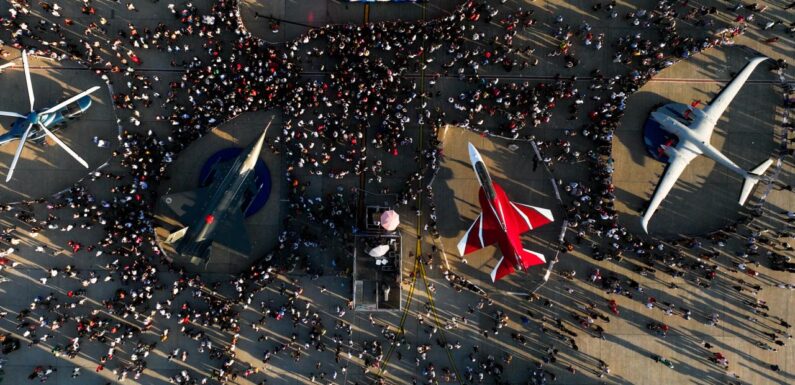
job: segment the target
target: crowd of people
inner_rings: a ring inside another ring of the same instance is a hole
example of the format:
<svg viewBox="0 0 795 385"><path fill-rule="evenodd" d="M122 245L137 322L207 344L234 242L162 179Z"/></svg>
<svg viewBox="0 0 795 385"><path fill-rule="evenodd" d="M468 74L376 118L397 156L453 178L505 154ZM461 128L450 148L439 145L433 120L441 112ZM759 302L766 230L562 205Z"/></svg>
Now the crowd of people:
<svg viewBox="0 0 795 385"><path fill-rule="evenodd" d="M688 240L674 246L639 239L617 223L611 144L629 97L663 69L709 48L731 44L761 10L758 6L733 9L738 19L715 33L680 34L680 23L716 28L718 9L664 0L651 9L634 9L623 15L632 31L612 42L586 22L574 26L556 15L547 33L557 46L544 48L516 37L539 29L539 17L532 9L510 9L487 2L465 1L447 16L425 21L330 25L310 30L282 46L271 45L247 32L234 0L220 0L203 10L191 3L165 5L173 20L150 25L115 25L97 13L91 0L84 0L78 25L57 3L15 1L2 20L2 40L6 45L58 60L72 60L93 70L100 79L114 86L113 103L124 127L113 155L124 174L96 171L90 180L56 196L7 207L31 235L56 230L72 235L96 227L104 231L100 240L76 237L65 243L75 257L107 261L102 270L80 269L72 265L48 268L39 282L67 276L65 294L39 295L16 315L16 327L31 346L48 342L55 356L73 359L87 343L102 345L107 353L96 358L96 372L111 371L119 381L145 375L149 353L160 349L169 360L187 361L194 350L216 364L207 376L184 368L167 380L179 384L234 381L241 376L265 383L272 360L318 360L309 381L335 384L359 366L355 375L383 373L390 359L416 354L417 382L501 380L513 357L509 352L498 358L481 350L476 340L450 343L439 329L475 329L483 339L497 338L515 314L491 300L484 290L461 274L445 271L445 277L455 292L479 298L463 314L453 315L445 325L433 324L431 302L416 316L422 331L420 341L411 341L399 330L369 316L379 334L355 339L351 302L338 303L329 315L318 307L324 297L307 297L303 285L321 277L324 269L301 262L307 254L342 249L349 241L361 195L341 189L314 197L309 186L316 181L365 178L368 190L397 197L393 204L425 216L427 233L439 237L432 184L443 155L439 132L448 124L514 142L531 141L540 150L533 163L552 173L563 164L589 167L589 182L557 180L565 195L565 218L578 243L586 238L605 244L590 251L594 259L619 261L627 254L644 263L637 274L654 275L657 269L707 290L715 279L731 280L737 292L748 296L749 321L769 327L769 342L781 346L790 338L787 321L767 313L759 285L735 277L758 269L747 267L762 245L790 235L779 231L773 239L759 230L750 236L736 272L723 273L710 250L692 259L681 250L703 250L699 240ZM283 127L267 139L269 149L285 159L284 184L288 189L288 214L273 252L233 279L211 283L169 262L156 245L153 216L158 184L174 172L169 166L185 148L215 127L243 113L279 109ZM537 309L516 318L526 329L535 324L549 346L526 378L535 384L556 380L560 367L575 375L574 356L589 361L579 353L576 328L603 339L610 318L597 309L603 307L619 317L616 299L603 304L575 302L569 320L575 330L548 310L557 305L552 300L533 297ZM588 84L571 75L535 81L507 81L485 74L522 72L546 59L565 70L584 66L585 57L607 47L623 72L593 69ZM593 272L590 280L612 295L644 297L642 285L628 277ZM564 114L573 126L559 138L542 138L534 129L549 122L565 103ZM167 81L136 68L163 53L180 75ZM244 334L264 345L262 363L243 360L236 349ZM469 362L460 373L454 363L441 364L430 359L435 351L469 351ZM648 296L646 306L691 319L691 310ZM89 289L118 282L121 286L97 306L90 304ZM292 334L286 340L272 340L266 331L274 322L292 322ZM613 19L621 16L615 2L593 4L593 14ZM611 375L608 362L590 359L590 374L600 377ZM196 345L175 347L167 343L172 327ZM40 365L28 377L45 383L57 368ZM5 229L4 240L21 252L19 230ZM725 234L739 231L728 228L711 236L712 248L725 245ZM646 327L663 338L671 331L665 323L652 322ZM144 126L147 114L169 128L159 133ZM298 266L305 267L311 281L284 275ZM527 344L526 330L507 333L519 347ZM775 266L790 266L784 253L770 253ZM93 191L96 180L111 183L111 191ZM39 245L35 252L59 254L63 251ZM576 245L566 240L561 245L561 253L573 251ZM241 314L253 311L262 316L251 323ZM220 342L207 329L219 330L227 340ZM327 351L337 366L320 363ZM400 177L398 191L384 181ZM717 324L720 319L710 314L700 321ZM755 345L766 350L776 349L761 339ZM321 76L303 74L309 68L320 69ZM494 322L477 322L476 311ZM714 362L729 367L718 351ZM396 159L413 159L414 167L408 167ZM672 367L664 357L652 358Z"/></svg>

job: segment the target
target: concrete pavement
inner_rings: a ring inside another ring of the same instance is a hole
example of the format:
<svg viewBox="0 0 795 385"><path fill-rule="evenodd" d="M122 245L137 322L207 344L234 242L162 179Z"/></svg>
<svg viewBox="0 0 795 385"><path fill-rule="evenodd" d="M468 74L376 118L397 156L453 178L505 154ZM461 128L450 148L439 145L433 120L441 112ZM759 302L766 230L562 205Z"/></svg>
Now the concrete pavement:
<svg viewBox="0 0 795 385"><path fill-rule="evenodd" d="M483 249L462 263L453 246L477 214L476 185L465 150L467 141L479 147L495 179L515 201L551 208L559 220L563 217L552 192L551 176L567 182L587 179L586 165L558 165L552 175L531 171L532 150L527 142L514 143L519 147L510 151L507 141L487 138L453 127L440 133L445 156L433 185L442 239L434 240L423 232L425 218L418 224L411 206L402 209L405 250L429 252L434 244L441 251L421 275L411 258L404 256L404 271L418 276L407 314L376 315L376 325L371 325L367 314L350 312L340 319L354 323L354 343L376 339L385 327L394 331L402 325L408 342L395 349L383 374L389 383L403 384L422 377L422 368L415 365L417 343L433 344L430 357L440 371L444 366L462 375L466 370L473 344L480 347L480 356L492 355L499 361L507 351L514 356L503 378L510 383L522 383L551 344L561 351L557 364L545 366L564 384L666 384L677 383L716 384L731 380L728 373L707 360L709 353L700 343L707 340L726 356L743 384L791 384L795 357L789 341L774 354L755 347L772 322L753 323L742 301L754 298L730 288L740 278L766 287L758 297L767 301L772 313L783 316L792 324L792 292L769 285L794 282L792 276L760 268L761 277L749 278L722 270L720 279L708 290L661 272L644 276L638 275L639 259L627 257L622 262L593 260L588 240L560 258L556 271L575 270L579 279L571 282L557 275L538 293L556 303L550 308L541 300L530 302L520 295L539 282L543 269L513 276L493 287L487 278L498 254L494 248ZM650 191L662 167L644 155L638 131L650 107L665 98L686 103L693 99L707 100L748 56L740 47L711 51L670 68L629 99L629 108L615 139L616 178L621 224L633 229L638 206ZM709 161L694 161L684 179L651 224L663 234L706 232L736 219L740 210L734 203L738 182ZM54 279L45 286L38 283L49 267L70 264L100 273L111 260L84 255L34 253L34 245L45 244L61 249L72 236L91 238L100 234L95 230L72 234L55 231L32 237L11 214L3 218L4 226L18 225L24 248L12 258L22 264L6 274L12 281L0 284L2 306L11 319L0 321L2 329L15 332L12 314L29 305L33 296L55 291L61 294L79 285L72 279ZM772 83L749 84L728 111L713 142L744 167L753 165L770 153L781 138L771 123L782 119L778 89ZM573 24L585 19L608 35L608 42L632 31L622 18L611 20L591 15L590 5L579 2L509 2L504 6L534 8L542 23L525 37L528 44L536 44L542 64L505 81L527 76L582 75L597 67L617 73L626 70L610 62L609 47L589 52L580 67L567 71L543 52L554 44L547 32L552 26L552 16L561 13ZM371 5L366 15L364 6L327 2L243 3L243 20L250 29L267 40L287 40L300 33L300 26L283 24L279 35L252 25L252 12L271 12L278 17L312 25L370 20L421 19L422 5ZM243 385L268 378L268 383L308 384L311 375L336 370L332 354L312 351L298 363L283 354L267 365L261 364L262 352L288 340L293 332L307 338L304 328L293 329L289 322L269 321L267 329L257 333L245 325L237 348L239 359L261 368L266 373L236 380ZM51 364L60 368L50 384L97 384L116 380L111 372L94 373L97 358L105 352L90 343L76 361L53 358L46 344L12 353L5 367L8 383L21 383L34 366ZM175 333L152 354L147 372L137 383L160 384L184 368L202 377L219 364L194 351L196 343ZM309 276L293 276L307 289L302 298L330 322L337 320L336 307L345 305L351 284L345 277L325 277L315 282ZM593 268L638 282L645 290L631 298L614 296L620 307L620 317L608 313L605 290L586 281ZM587 336L568 315L589 301L610 317L605 340ZM467 306L476 306L481 297L467 291L457 292L448 287L441 273L446 265L487 291L494 304L468 315ZM139 5L150 12L129 13L117 4L103 4L99 11L116 14L120 30L126 21L149 25L167 12L164 3ZM792 57L791 38L783 38L777 47L762 44L765 33L754 28L737 42L775 57ZM560 222L526 234L523 241L532 249L553 256ZM41 178L18 184L32 190L27 196L42 196L77 178L53 170L64 182ZM114 130L107 97L104 112L98 100L86 116L103 121L81 120L86 130ZM350 367L347 375L340 374L336 383L368 383L372 378L363 373L362 360L355 356L343 359ZM98 80L83 71L53 70L52 77L77 88ZM643 306L648 296L694 312L692 321ZM540 325L553 329L556 317L577 334L577 351L551 333L542 333ZM146 65L165 80L179 76L167 71L169 56L147 51ZM534 132L540 138L555 138L569 125L560 106L552 123ZM122 285L112 282L90 288L88 296L95 310ZM792 208L793 195L789 191L772 191L766 202L772 213ZM744 234L730 240L717 263L727 270L745 239ZM400 182L411 170L399 167L404 160L371 151L373 158L388 161L398 172L393 182ZM496 336L491 329L497 308L509 314L510 324ZM652 321L665 322L674 330L663 339L645 328ZM167 355L176 347L188 347L191 352L187 362L167 361ZM334 184L317 177L311 188L316 196L337 189ZM2 85L14 77L17 92L25 89L17 68L0 75ZM466 88L447 78L437 88L452 96ZM452 344L459 340L465 347L448 352L435 345L440 335ZM240 311L246 325L262 317L256 306ZM758 224L783 229L782 217L768 214ZM426 4L425 16L445 13L447 2ZM787 157L778 179L792 182L793 163ZM273 289L256 296L254 303L282 300ZM714 312L720 312L723 321L716 327L705 326L704 319ZM634 7L652 8L651 0L618 5L622 13ZM773 5L756 22L786 15ZM650 360L653 353L673 360L674 370ZM232 335L208 330L216 344L228 343ZM143 121L158 132L167 130L145 111ZM511 340L511 332L524 334L531 341L525 348ZM609 362L611 373L600 380L597 360ZM173 179L174 184L190 182L192 166ZM760 66L752 80L773 80L772 75ZM62 165L69 171L69 159L38 162L43 166ZM84 375L75 381L68 377L73 366L83 367ZM443 326L456 315L460 327L447 330ZM436 317L442 327L431 337L428 333ZM24 110L23 99L4 98L3 105L17 103ZM201 153L206 142L199 141L187 151ZM776 362L784 372L772 373L765 365ZM177 331L176 319L157 323ZM226 280L227 274L206 275L206 280ZM51 85L52 100L59 100L58 87ZM427 78L417 74L415 81L428 87ZM417 146L427 130L414 132ZM73 137L76 146L92 137ZM372 203L390 200L381 196L369 198ZM577 376L565 371L568 364L577 369ZM191 299L187 294L174 300L177 304ZM574 138L574 145L584 147L587 142ZM532 313L528 326L519 319ZM685 250L696 258L702 250ZM431 103L446 106L446 97ZM427 291L426 283L434 283L435 292ZM164 272L165 283L175 275ZM330 289L321 295L320 284ZM317 72L317 63L306 68ZM37 98L49 98L44 90ZM681 287L671 290L671 281ZM722 8L724 3L708 2Z"/></svg>

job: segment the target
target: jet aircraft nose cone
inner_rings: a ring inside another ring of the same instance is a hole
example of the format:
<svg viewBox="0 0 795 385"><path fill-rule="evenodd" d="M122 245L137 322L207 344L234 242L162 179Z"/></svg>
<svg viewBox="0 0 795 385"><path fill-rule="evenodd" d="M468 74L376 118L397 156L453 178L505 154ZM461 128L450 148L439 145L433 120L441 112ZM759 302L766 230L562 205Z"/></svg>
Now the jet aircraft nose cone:
<svg viewBox="0 0 795 385"><path fill-rule="evenodd" d="M472 143L468 143L468 147L470 159L473 166L478 162L482 162L482 159L479 153Z"/></svg>

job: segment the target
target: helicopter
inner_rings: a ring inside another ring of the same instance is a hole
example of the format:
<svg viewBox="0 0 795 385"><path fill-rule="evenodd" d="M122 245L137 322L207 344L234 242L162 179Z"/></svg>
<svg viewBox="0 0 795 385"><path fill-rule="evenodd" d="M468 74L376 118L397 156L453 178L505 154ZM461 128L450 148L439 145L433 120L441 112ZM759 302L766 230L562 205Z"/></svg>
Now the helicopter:
<svg viewBox="0 0 795 385"><path fill-rule="evenodd" d="M16 112L0 111L0 115L17 118L13 123L10 130L0 136L0 146L16 140L20 141L6 177L6 182L10 181L22 151L27 141L42 142L46 136L51 139L84 167L89 168L88 163L78 155L52 132L58 130L63 124L82 115L92 105L90 94L98 90L100 86L95 86L76 95L52 107L36 110L34 106L35 98L30 73L27 52L23 50L22 55L24 71L30 104L30 112L24 115Z"/></svg>

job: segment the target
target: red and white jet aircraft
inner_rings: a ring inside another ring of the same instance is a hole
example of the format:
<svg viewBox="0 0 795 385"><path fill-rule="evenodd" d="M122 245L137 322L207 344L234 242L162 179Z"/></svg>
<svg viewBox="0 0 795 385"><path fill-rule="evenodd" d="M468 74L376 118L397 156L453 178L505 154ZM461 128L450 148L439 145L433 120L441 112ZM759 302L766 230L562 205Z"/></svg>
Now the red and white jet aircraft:
<svg viewBox="0 0 795 385"><path fill-rule="evenodd" d="M545 257L539 253L524 249L519 236L526 231L540 227L554 221L552 212L547 209L516 203L509 200L502 188L491 180L482 158L474 146L469 142L469 154L472 165L480 185L479 194L479 200L482 211L458 244L459 253L463 256L493 244L497 243L503 255L490 275L494 282L512 273L516 270L525 270L531 266L546 262Z"/></svg>

